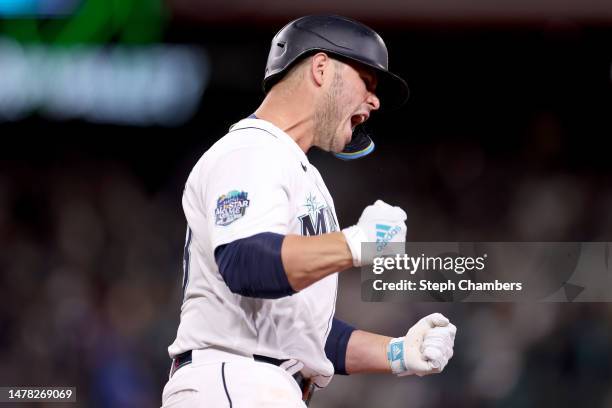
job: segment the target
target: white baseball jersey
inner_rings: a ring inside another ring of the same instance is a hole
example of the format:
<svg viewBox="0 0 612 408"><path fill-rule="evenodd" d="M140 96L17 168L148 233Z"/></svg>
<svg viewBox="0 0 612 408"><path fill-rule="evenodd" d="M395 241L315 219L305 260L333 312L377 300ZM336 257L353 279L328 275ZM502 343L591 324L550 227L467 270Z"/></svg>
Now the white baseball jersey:
<svg viewBox="0 0 612 408"><path fill-rule="evenodd" d="M304 364L304 373L314 376L319 387L327 385L335 369L324 353L325 342L331 329L337 291L337 274L332 274L294 295L275 299L250 298L231 293L219 272L214 256L215 247L263 232L285 234L316 235L339 230L332 199L319 173L293 139L271 123L257 119L244 119L233 126L228 133L210 148L194 167L187 181L183 197L183 208L188 224L184 265L184 299L176 341L168 348L171 357L186 351L214 346L247 356L255 354L282 359L294 359Z"/></svg>

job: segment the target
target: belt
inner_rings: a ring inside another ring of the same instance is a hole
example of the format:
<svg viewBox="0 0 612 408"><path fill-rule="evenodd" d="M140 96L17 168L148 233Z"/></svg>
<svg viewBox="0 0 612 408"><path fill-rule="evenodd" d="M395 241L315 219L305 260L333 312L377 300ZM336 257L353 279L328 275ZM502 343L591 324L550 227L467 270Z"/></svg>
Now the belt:
<svg viewBox="0 0 612 408"><path fill-rule="evenodd" d="M308 407L314 391L315 385L312 379L304 377L301 372L297 372L292 376L302 392L302 399ZM179 369L184 366L192 363L192 351L188 351L178 355L173 359L170 374L170 378ZM259 355L253 355L253 360L279 366L289 360L285 360Z"/></svg>

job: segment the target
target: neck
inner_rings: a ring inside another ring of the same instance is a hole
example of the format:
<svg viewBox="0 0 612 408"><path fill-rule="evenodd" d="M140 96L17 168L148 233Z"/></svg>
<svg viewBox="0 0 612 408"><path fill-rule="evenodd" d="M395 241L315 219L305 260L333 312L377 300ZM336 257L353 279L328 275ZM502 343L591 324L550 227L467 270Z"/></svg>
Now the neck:
<svg viewBox="0 0 612 408"><path fill-rule="evenodd" d="M262 103L255 112L256 116L273 124L286 133L292 138L305 153L313 146L314 142L313 134L314 124L314 102L310 96L305 93L300 96L300 92L283 92L275 86L266 96Z"/></svg>

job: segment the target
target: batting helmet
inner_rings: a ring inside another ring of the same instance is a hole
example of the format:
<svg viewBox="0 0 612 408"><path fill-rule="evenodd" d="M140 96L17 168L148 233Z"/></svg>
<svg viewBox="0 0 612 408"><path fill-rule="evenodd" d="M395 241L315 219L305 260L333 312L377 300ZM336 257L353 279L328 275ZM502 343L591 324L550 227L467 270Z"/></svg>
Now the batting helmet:
<svg viewBox="0 0 612 408"><path fill-rule="evenodd" d="M378 83L376 93L381 103L381 107L399 107L407 100L409 92L406 82L401 78L388 70L388 53L384 41L374 30L354 20L342 16L326 15L313 15L299 18L289 23L276 34L272 41L264 76L263 87L266 93L278 82L294 63L306 56L319 51L325 52L340 59L350 60L371 68L377 73ZM365 156L373 151L374 143L361 124L355 130L351 141L341 153L335 155L342 159L353 159Z"/></svg>

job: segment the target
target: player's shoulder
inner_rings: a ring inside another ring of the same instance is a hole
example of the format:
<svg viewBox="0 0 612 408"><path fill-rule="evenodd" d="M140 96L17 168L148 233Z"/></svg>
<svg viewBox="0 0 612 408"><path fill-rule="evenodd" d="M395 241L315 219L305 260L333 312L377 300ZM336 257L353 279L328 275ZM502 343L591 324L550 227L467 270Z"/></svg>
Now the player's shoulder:
<svg viewBox="0 0 612 408"><path fill-rule="evenodd" d="M267 122L255 119L244 119L231 126L228 132L215 143L204 155L213 156L232 154L242 151L246 154L250 154L255 151L271 152L283 149L283 144L281 143L279 131L270 126Z"/></svg>
<svg viewBox="0 0 612 408"><path fill-rule="evenodd" d="M195 172L202 176L211 172L228 171L234 172L238 169L246 171L251 168L259 172L264 172L268 169L272 172L284 172L289 169L295 167L295 160L286 140L289 136L268 122L255 119L245 119L231 126L229 131L204 153L194 168Z"/></svg>
<svg viewBox="0 0 612 408"><path fill-rule="evenodd" d="M227 133L216 142L200 159L200 165L205 168L217 167L220 163L224 168L229 163L242 164L244 169L250 165L263 168L272 167L276 169L291 168L305 157L295 142L284 132L269 122L257 119L243 119L232 126Z"/></svg>

